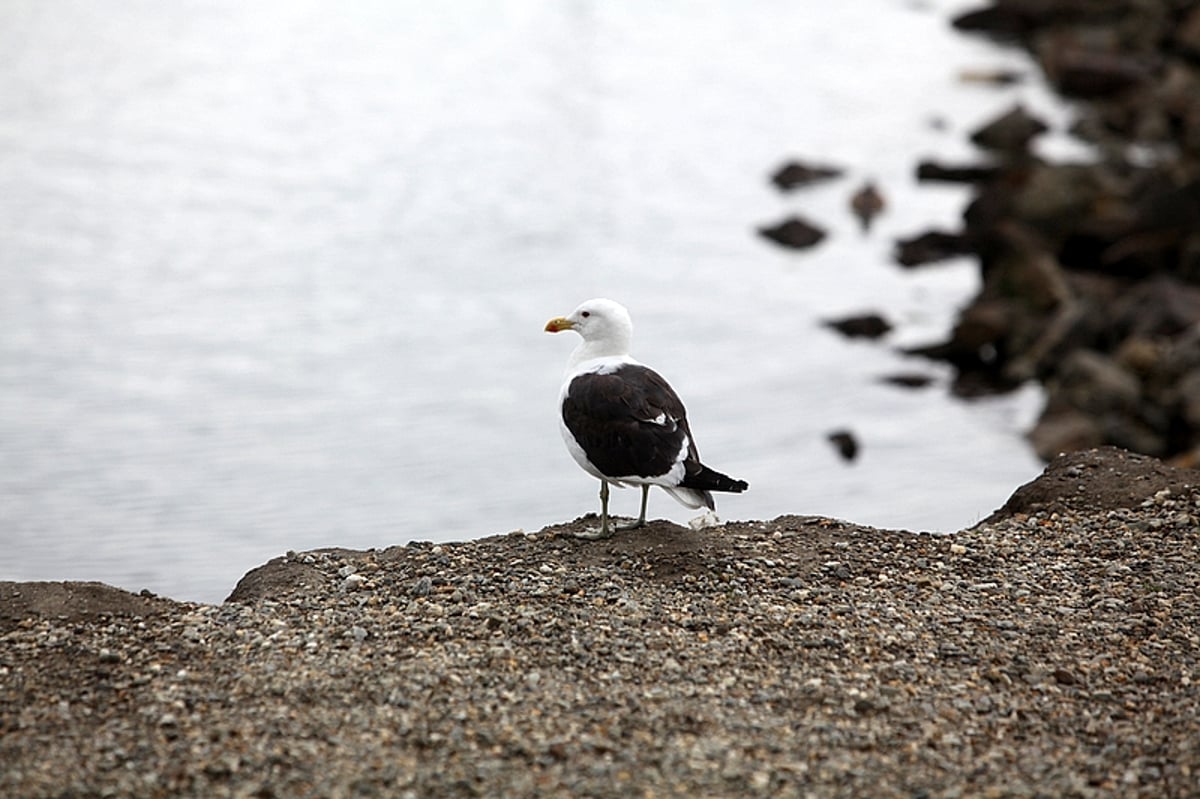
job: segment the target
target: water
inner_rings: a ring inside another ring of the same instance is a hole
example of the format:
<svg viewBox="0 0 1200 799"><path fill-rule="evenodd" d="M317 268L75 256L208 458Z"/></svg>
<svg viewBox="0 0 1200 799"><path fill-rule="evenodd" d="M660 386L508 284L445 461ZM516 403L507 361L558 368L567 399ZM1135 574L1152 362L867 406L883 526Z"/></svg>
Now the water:
<svg viewBox="0 0 1200 799"><path fill-rule="evenodd" d="M893 240L936 224L953 227L966 197L960 188L917 187L911 175L918 156L969 159L964 132L1019 99L1063 128L1066 113L1036 81L1006 92L959 83L962 68L1026 66L1020 55L952 35L945 20L954 3L862 0L809 13L793 2L462 2L436 8L417 2L210 2L94 4L64 0L9 0L0 34L0 579L95 579L184 599L219 601L246 570L291 548L388 546L415 539L456 540L561 522L597 508L596 483L572 464L557 435L554 398L572 339L541 333L544 321L597 294L622 300L635 314L635 355L663 371L685 398L706 461L752 484L751 492L719 502L726 519L770 518L782 513L824 514L885 527L953 531L981 519L1041 468L1020 436L1040 403L1036 390L968 404L947 397L941 368L900 358L893 348L938 339L977 283L967 260L908 274L889 263ZM782 158L795 155L847 166L848 179L785 197L765 181ZM797 211L831 229L827 243L801 255L772 248L751 231ZM884 309L899 327L885 343L850 342L820 327L821 318ZM868 177L881 183L891 207L866 237L845 208L849 193ZM913 368L939 377L939 387L912 393L879 384L879 376ZM824 438L835 427L852 427L865 448L855 464L842 463ZM685 522L691 513L656 492L650 514ZM617 492L616 511L634 512L636 492Z"/></svg>

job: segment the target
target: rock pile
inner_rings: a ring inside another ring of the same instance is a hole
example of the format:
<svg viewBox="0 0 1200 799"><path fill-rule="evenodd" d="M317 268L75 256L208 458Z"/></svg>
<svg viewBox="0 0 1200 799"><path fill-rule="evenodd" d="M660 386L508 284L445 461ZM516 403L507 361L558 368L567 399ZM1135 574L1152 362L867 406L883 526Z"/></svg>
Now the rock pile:
<svg viewBox="0 0 1200 799"><path fill-rule="evenodd" d="M1028 48L1058 91L1081 101L1073 132L1096 146L1095 163L1049 163L1030 153L1029 145L1046 127L1018 106L974 134L973 141L993 154L990 163L962 166L923 163L917 173L925 179L968 181L977 187L960 232L931 232L899 244L898 259L905 264L966 251L979 257L984 283L979 294L962 313L948 341L912 351L949 361L958 369L955 390L964 395L1005 390L1033 378L1047 388L1047 405L1030 437L1041 457L1106 443L1191 464L1200 456L1200 6L1188 0L1062 2L1058 0L999 0L988 8L958 17L955 26L1004 38Z"/></svg>

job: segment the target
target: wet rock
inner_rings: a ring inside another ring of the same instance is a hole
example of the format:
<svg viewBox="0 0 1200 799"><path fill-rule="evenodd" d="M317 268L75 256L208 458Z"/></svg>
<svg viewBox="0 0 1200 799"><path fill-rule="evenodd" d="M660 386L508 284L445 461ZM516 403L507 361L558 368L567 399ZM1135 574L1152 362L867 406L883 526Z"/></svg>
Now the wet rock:
<svg viewBox="0 0 1200 799"><path fill-rule="evenodd" d="M996 178L1000 173L1002 168L992 165L947 165L932 161L923 161L918 164L916 172L917 179L921 181L932 181L966 183L976 183L983 182Z"/></svg>
<svg viewBox="0 0 1200 799"><path fill-rule="evenodd" d="M1048 461L1062 454L1099 446L1104 443L1104 436L1099 424L1092 416L1080 410L1068 407L1054 409L1046 408L1027 436L1036 454L1042 459Z"/></svg>
<svg viewBox="0 0 1200 799"><path fill-rule="evenodd" d="M1061 403L1096 416L1111 413L1131 413L1136 411L1141 397L1141 385L1137 377L1108 356L1087 349L1078 349L1067 355L1047 385L1051 403Z"/></svg>
<svg viewBox="0 0 1200 799"><path fill-rule="evenodd" d="M1148 338L1172 337L1181 334L1200 321L1200 287L1188 285L1168 275L1160 275L1134 286L1114 303L1111 325L1114 336L1121 340L1131 337Z"/></svg>
<svg viewBox="0 0 1200 799"><path fill-rule="evenodd" d="M984 284L981 296L1008 299L1037 314L1051 312L1072 297L1072 290L1054 254L1041 239L1031 231L1018 224L1003 224L996 227L987 238L986 250L981 259Z"/></svg>
<svg viewBox="0 0 1200 799"><path fill-rule="evenodd" d="M1019 104L986 124L971 134L971 141L983 148L1001 151L1018 151L1025 150L1033 138L1048 130L1045 123L1025 110L1023 106Z"/></svg>
<svg viewBox="0 0 1200 799"><path fill-rule="evenodd" d="M1075 448L1111 443L1136 451L1160 455L1166 448L1162 416L1147 412L1141 382L1136 375L1108 356L1089 350L1080 349L1070 352L1047 382L1047 401L1045 410L1030 437L1039 455L1045 457Z"/></svg>
<svg viewBox="0 0 1200 799"><path fill-rule="evenodd" d="M822 323L827 327L831 328L850 338L879 338L891 331L892 325L878 313L867 313L869 314L853 315L837 320L829 320Z"/></svg>
<svg viewBox="0 0 1200 799"><path fill-rule="evenodd" d="M991 69L987 70L972 69L959 72L959 80L964 83L989 85L1001 87L1011 86L1025 81L1025 75L1018 70L1002 69Z"/></svg>
<svg viewBox="0 0 1200 799"><path fill-rule="evenodd" d="M1092 99L1105 98L1148 86L1153 76L1152 65L1144 58L1071 46L1070 41L1064 42L1061 37L1049 37L1042 45L1042 64L1048 76L1059 92L1069 97Z"/></svg>
<svg viewBox="0 0 1200 799"><path fill-rule="evenodd" d="M844 460L849 461L855 460L859 452L859 445L856 436L849 430L842 430L831 431L826 437Z"/></svg>
<svg viewBox="0 0 1200 799"><path fill-rule="evenodd" d="M787 191L840 177L844 173L841 168L828 165L806 163L798 161L788 161L781 165L771 176L771 181L779 190Z"/></svg>
<svg viewBox="0 0 1200 799"><path fill-rule="evenodd" d="M1186 373L1179 381L1177 388L1181 417L1194 429L1200 429L1200 369Z"/></svg>
<svg viewBox="0 0 1200 799"><path fill-rule="evenodd" d="M960 314L948 341L939 347L918 348L909 352L950 361L960 370L954 386L960 394L971 395L980 387L1010 388L1045 371L1049 363L1068 347L1079 324L1080 306L1075 302L1071 286L1054 258L1036 236L1017 225L1001 225L990 233L981 259L984 278L982 291Z"/></svg>
<svg viewBox="0 0 1200 799"><path fill-rule="evenodd" d="M959 30L984 33L1002 38L1026 36L1043 25L1051 18L1052 12L1047 3L1001 0L991 5L964 12L952 20L953 26Z"/></svg>
<svg viewBox="0 0 1200 799"><path fill-rule="evenodd" d="M772 226L763 227L758 230L759 234L781 246L794 249L804 249L814 246L823 240L827 234L820 228L797 216L792 216L777 224Z"/></svg>
<svg viewBox="0 0 1200 799"><path fill-rule="evenodd" d="M1119 346L1113 356L1117 363L1144 381L1147 376L1159 369L1162 362L1162 348L1151 338L1134 335L1126 339Z"/></svg>
<svg viewBox="0 0 1200 799"><path fill-rule="evenodd" d="M868 231L875 217L882 213L886 204L883 196L874 183L868 182L852 195L850 204L852 212L859 220L864 232Z"/></svg>
<svg viewBox="0 0 1200 799"><path fill-rule="evenodd" d="M894 258L899 264L906 267L913 267L971 253L972 248L967 237L960 233L932 230L907 239L897 240Z"/></svg>
<svg viewBox="0 0 1200 799"><path fill-rule="evenodd" d="M1128 217L1124 225L1114 230L1101 254L1100 267L1109 273L1136 276L1169 271L1193 283L1200 283L1195 267L1186 260L1186 253L1200 238L1200 180L1181 182L1167 176L1148 176L1131 189L1127 212Z"/></svg>
<svg viewBox="0 0 1200 799"><path fill-rule="evenodd" d="M904 388L915 389L925 388L933 383L935 378L926 374L914 372L907 372L888 375L881 378L882 382Z"/></svg>
<svg viewBox="0 0 1200 799"><path fill-rule="evenodd" d="M1110 197L1105 170L1090 165L1076 164L1047 164L1030 167L1011 197L1011 215L1023 225L1040 234L1047 242L1056 243L1069 231L1077 230L1092 217L1096 208Z"/></svg>
<svg viewBox="0 0 1200 799"><path fill-rule="evenodd" d="M1064 26L1097 19L1118 20L1121 14L1127 13L1131 6L1130 0L997 0L989 5L962 13L951 22L958 30L982 33L1004 39L1019 39L1028 43L1034 33L1055 26Z"/></svg>
<svg viewBox="0 0 1200 799"><path fill-rule="evenodd" d="M959 394L1005 390L1026 380L1040 380L1046 388L1046 406L1030 437L1042 457L1079 446L1112 443L1149 453L1183 457L1200 450L1193 367L1186 365L1189 338L1200 325L1200 68L1194 53L1200 51L1200 12L1187 3L1117 0L1000 0L954 20L959 29L987 32L1028 49L1059 92L1079 99L1074 130L1096 145L1096 157L1089 163L1048 163L1027 152L1030 142L1046 125L1016 106L973 137L999 154L993 171L956 170L923 163L918 173L925 179L960 179L975 183L975 195L964 212L963 250L980 258L981 291L961 312L948 340L908 351L948 361L957 369L951 388ZM923 258L917 239L898 251L905 261Z"/></svg>
<svg viewBox="0 0 1200 799"><path fill-rule="evenodd" d="M1189 58L1194 62L1200 61L1200 6L1196 6L1184 17L1183 22L1174 29L1173 38L1174 43L1182 55Z"/></svg>

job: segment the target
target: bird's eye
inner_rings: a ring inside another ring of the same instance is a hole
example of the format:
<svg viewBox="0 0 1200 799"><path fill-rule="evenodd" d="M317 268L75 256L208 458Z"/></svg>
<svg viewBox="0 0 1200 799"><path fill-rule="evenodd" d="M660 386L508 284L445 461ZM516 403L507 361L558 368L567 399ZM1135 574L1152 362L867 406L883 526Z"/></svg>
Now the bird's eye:
<svg viewBox="0 0 1200 799"><path fill-rule="evenodd" d="M580 313L583 318L586 318L590 317L590 312L588 311L584 311Z"/></svg>

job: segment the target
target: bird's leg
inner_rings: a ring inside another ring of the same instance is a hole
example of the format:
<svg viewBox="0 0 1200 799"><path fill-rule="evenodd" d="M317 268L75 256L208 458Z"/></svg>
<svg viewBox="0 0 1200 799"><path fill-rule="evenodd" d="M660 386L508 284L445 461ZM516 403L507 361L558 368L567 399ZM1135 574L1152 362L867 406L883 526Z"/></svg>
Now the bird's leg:
<svg viewBox="0 0 1200 799"><path fill-rule="evenodd" d="M589 530L575 533L575 537L584 539L595 540L609 538L614 534L609 524L608 513L609 485L607 481L602 479L601 483L600 496L602 509L601 512L601 526L599 530Z"/></svg>
<svg viewBox="0 0 1200 799"><path fill-rule="evenodd" d="M646 522L646 516L648 495L650 488L650 484L642 484L642 489L641 504L639 516L635 522L615 528L620 531L638 529L645 526Z"/></svg>
<svg viewBox="0 0 1200 799"><path fill-rule="evenodd" d="M610 491L608 481L602 480L600 495L602 506L600 536L606 537L612 534L609 528L608 505Z"/></svg>

